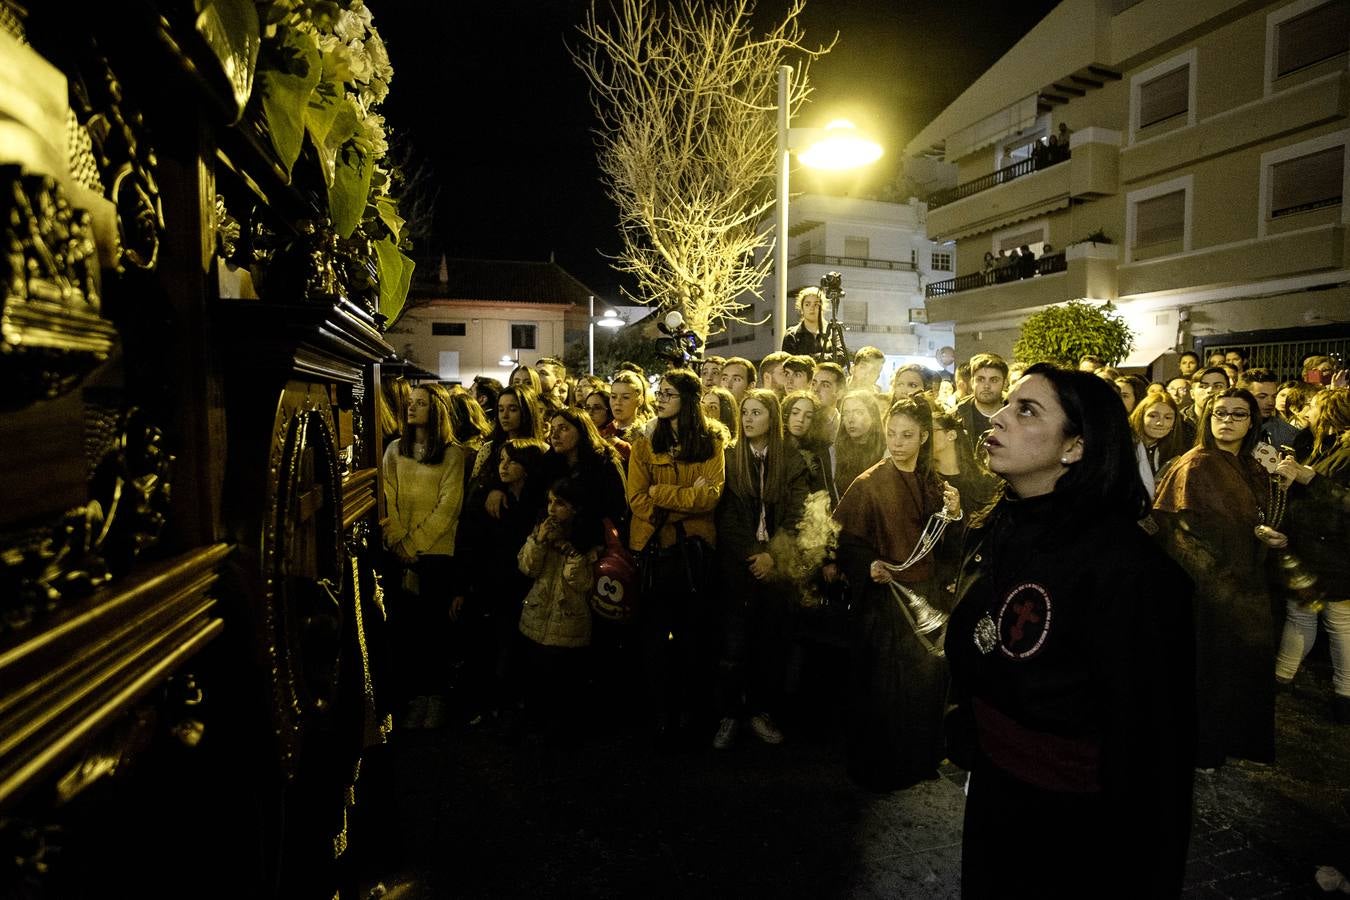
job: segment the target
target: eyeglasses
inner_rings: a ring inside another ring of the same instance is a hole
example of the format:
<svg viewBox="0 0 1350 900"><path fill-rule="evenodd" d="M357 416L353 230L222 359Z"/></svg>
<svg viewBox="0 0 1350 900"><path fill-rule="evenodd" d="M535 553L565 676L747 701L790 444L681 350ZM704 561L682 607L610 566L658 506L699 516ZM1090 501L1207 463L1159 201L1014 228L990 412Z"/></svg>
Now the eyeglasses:
<svg viewBox="0 0 1350 900"><path fill-rule="evenodd" d="M681 396L678 391L657 391L655 395L658 398L664 401L677 399Z"/></svg>
<svg viewBox="0 0 1350 900"><path fill-rule="evenodd" d="M1240 410L1236 411L1230 411L1226 409L1217 409L1212 412L1212 417L1224 421L1230 420L1237 421L1244 421L1250 418L1249 412Z"/></svg>

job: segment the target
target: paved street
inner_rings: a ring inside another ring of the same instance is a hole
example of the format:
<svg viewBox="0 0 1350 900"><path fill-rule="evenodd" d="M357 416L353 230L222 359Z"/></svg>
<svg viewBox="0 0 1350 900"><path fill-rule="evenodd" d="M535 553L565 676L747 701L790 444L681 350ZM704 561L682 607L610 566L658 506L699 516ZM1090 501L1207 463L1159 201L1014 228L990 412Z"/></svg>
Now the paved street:
<svg viewBox="0 0 1350 900"><path fill-rule="evenodd" d="M354 874L366 896L405 898L537 896L712 897L737 896L958 898L963 772L948 768L942 778L893 795L870 794L853 786L842 772L842 746L825 726L833 712L817 703L780 748L763 745L745 730L735 749L719 754L705 744L673 755L654 755L646 741L618 726L563 748L538 739L507 743L486 727L400 733L364 766L361 808L352 825ZM1197 778L1195 822L1186 896L1195 898L1326 897L1313 880L1316 867L1327 864L1350 874L1350 728L1330 724L1330 674L1323 643L1300 675L1295 692L1278 700L1279 764L1269 768L1239 763Z"/></svg>

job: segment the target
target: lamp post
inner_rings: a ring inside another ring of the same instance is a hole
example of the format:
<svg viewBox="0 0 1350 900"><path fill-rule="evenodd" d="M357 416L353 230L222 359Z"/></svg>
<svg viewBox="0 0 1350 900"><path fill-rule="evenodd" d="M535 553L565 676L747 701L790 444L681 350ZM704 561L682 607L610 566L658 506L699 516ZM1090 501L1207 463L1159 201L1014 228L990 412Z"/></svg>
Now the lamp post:
<svg viewBox="0 0 1350 900"><path fill-rule="evenodd" d="M597 324L604 328L618 328L625 324L623 320L614 309L607 309L598 320L594 313L595 305L595 299L592 294L589 298L588 327L588 374L595 375L595 328Z"/></svg>
<svg viewBox="0 0 1350 900"><path fill-rule="evenodd" d="M859 134L852 124L843 120L832 121L824 128L790 129L790 86L792 67L785 65L779 67L777 85L778 104L777 119L777 197L776 212L774 350L780 349L787 326L787 285L789 214L790 156L793 149L800 149L799 158L810 167L837 170L853 168L873 162L882 155L882 147Z"/></svg>

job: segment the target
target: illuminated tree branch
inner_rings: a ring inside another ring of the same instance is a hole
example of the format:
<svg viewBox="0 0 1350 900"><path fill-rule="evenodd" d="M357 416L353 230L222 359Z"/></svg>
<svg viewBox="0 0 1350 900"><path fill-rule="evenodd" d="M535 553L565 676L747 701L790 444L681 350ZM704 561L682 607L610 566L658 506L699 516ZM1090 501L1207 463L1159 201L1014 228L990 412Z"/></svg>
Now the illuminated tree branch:
<svg viewBox="0 0 1350 900"><path fill-rule="evenodd" d="M772 234L759 228L775 205L777 68L790 61L796 66L788 106L794 115L810 94L809 64L834 46L807 49L797 20L806 0L792 0L783 20L759 38L751 33L752 0L703 3L693 0L658 5L649 0L615 0L606 18L593 6L580 30L585 41L571 54L590 82L601 171L620 214L621 249L615 258L616 268L637 278L639 302L680 309L688 325L702 336L723 329L726 322L744 322L752 300L760 297L772 264Z"/></svg>

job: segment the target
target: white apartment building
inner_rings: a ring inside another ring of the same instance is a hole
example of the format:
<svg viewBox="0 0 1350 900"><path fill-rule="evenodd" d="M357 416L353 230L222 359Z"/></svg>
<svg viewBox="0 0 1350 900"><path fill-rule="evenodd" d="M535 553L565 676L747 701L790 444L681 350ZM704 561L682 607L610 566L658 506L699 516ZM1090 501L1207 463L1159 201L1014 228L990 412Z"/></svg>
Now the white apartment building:
<svg viewBox="0 0 1350 900"><path fill-rule="evenodd" d="M838 311L850 352L871 344L887 354L888 371L906 361L931 363L938 348L953 343L952 325L934 327L925 322L924 285L931 280L949 278L954 272L954 246L929 242L925 230L925 206L922 202L895 203L811 194L792 198L789 209L788 326L797 323L793 302L799 289L820 284L821 277L834 270L841 274L845 296ZM735 325L709 339L708 354L743 357L756 362L779 347L773 345L772 319L776 290L771 276L749 320L764 320L763 326Z"/></svg>

